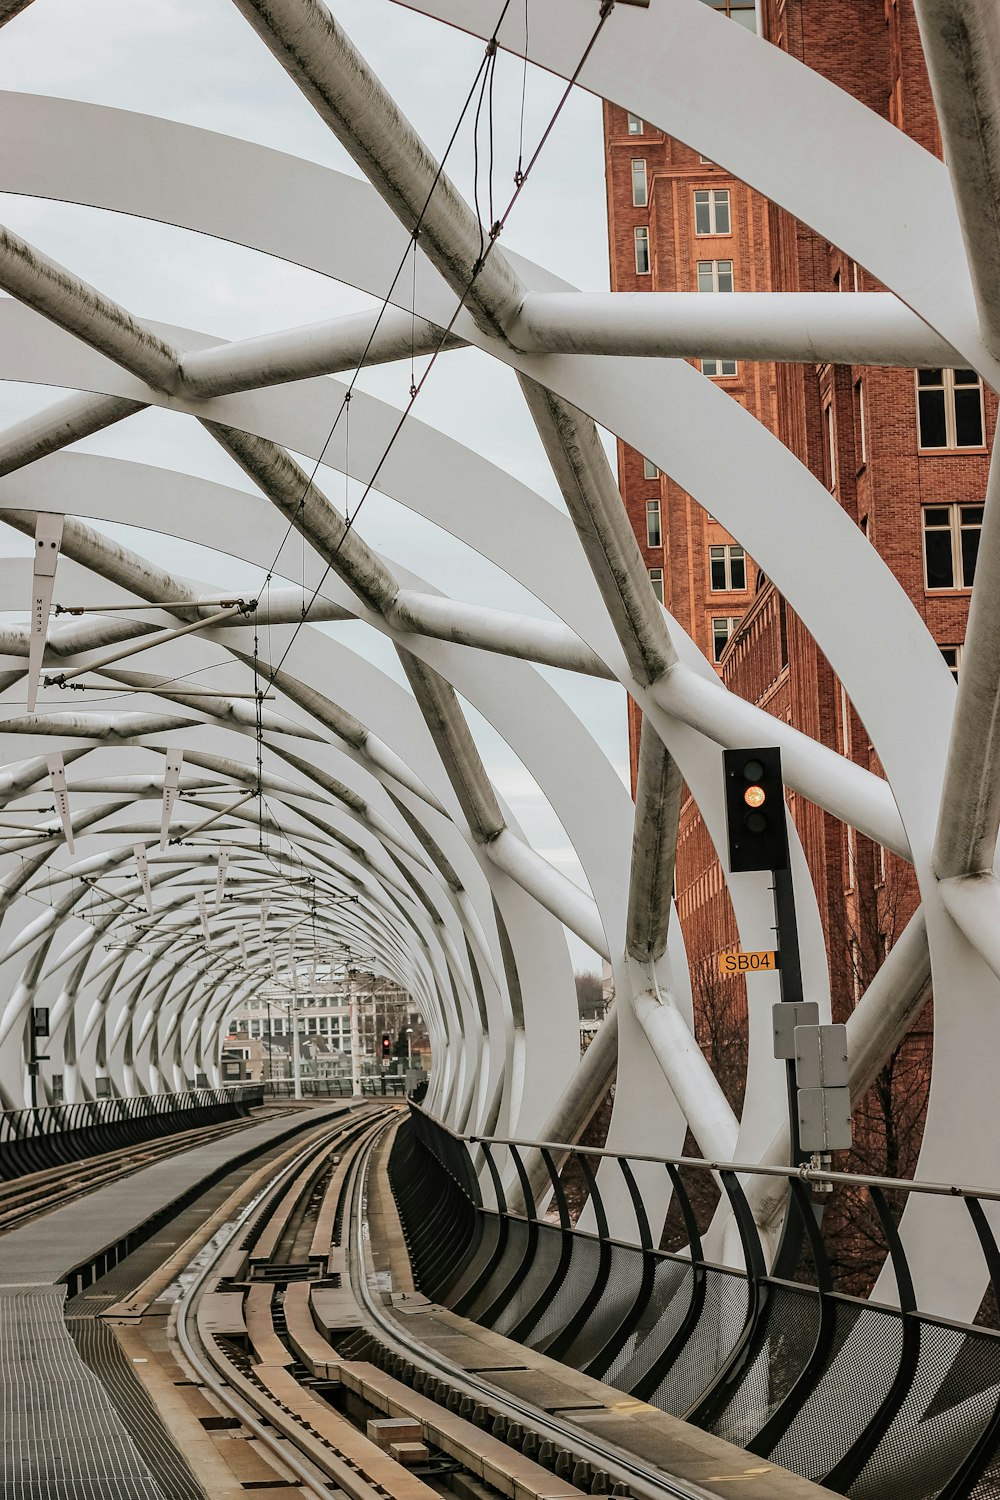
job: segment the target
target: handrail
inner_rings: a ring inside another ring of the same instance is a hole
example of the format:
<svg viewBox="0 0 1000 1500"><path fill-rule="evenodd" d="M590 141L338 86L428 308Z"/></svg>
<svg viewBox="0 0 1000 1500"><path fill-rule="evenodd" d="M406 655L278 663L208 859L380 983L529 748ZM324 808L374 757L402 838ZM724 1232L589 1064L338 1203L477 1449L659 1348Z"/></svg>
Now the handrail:
<svg viewBox="0 0 1000 1500"><path fill-rule="evenodd" d="M617 1151L575 1144L457 1133L435 1119L434 1124L455 1139L470 1145L503 1146L556 1153L567 1153L667 1166L696 1168L716 1173L724 1172L799 1180L808 1183L825 1183L873 1187L886 1191L900 1190L932 1195L1000 1202L1000 1190L908 1179L900 1179L814 1168L804 1164L798 1167L734 1162L701 1158L669 1157Z"/></svg>
<svg viewBox="0 0 1000 1500"><path fill-rule="evenodd" d="M411 1103L410 1121L397 1135L389 1170L420 1290L436 1302L677 1416L846 1494L862 1476L866 1493L879 1500L899 1495L911 1477L919 1494L929 1466L941 1478L936 1500L971 1500L979 1481L1000 1463L1000 1336L995 1305L1000 1292L1000 1251L984 1205L1000 1201L1000 1190L829 1170L639 1154L558 1142L457 1133ZM955 1201L955 1235L976 1235L991 1293L969 1323L920 1309L898 1221L904 1199L912 1192ZM754 1176L786 1182L791 1196L782 1263L768 1270L745 1185ZM713 1178L730 1201L734 1254L709 1260L700 1232L716 1213L717 1196L691 1193L691 1174ZM632 1168L638 1163L657 1165L669 1181L675 1201L661 1237L650 1225ZM581 1171L593 1215L585 1227L568 1216L561 1170L568 1159ZM544 1214L525 1195L529 1152L542 1157L554 1202ZM607 1213L606 1186L635 1212L637 1240L621 1239ZM879 1265L879 1246L895 1274L896 1300L866 1298ZM606 1159L611 1182L596 1167Z"/></svg>

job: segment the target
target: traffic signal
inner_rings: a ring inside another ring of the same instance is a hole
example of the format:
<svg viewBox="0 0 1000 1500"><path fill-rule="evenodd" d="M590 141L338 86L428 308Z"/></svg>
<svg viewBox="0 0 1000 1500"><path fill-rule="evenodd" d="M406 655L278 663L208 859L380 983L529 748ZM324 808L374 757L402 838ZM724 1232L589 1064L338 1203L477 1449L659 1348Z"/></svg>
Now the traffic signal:
<svg viewBox="0 0 1000 1500"><path fill-rule="evenodd" d="M732 872L788 869L788 850L785 801L781 775L780 752L776 747L724 750L724 768L730 868Z"/></svg>
<svg viewBox="0 0 1000 1500"><path fill-rule="evenodd" d="M383 1033L381 1040L381 1054L383 1059L387 1059L391 1057L392 1051L392 1041L390 1033Z"/></svg>

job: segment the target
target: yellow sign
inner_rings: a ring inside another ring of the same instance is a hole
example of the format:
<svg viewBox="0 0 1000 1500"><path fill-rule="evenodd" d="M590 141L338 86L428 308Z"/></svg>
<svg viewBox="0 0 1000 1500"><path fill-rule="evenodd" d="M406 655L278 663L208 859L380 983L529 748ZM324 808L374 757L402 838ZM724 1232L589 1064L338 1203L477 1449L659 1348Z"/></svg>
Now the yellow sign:
<svg viewBox="0 0 1000 1500"><path fill-rule="evenodd" d="M719 967L722 974L727 975L775 971L778 967L778 954L773 951L751 952L736 951L719 955Z"/></svg>

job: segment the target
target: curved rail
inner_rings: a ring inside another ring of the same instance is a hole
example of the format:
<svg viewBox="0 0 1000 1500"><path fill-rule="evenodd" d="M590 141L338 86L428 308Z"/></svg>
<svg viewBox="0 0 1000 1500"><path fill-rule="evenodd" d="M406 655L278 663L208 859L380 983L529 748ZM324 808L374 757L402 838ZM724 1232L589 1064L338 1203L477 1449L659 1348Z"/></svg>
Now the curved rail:
<svg viewBox="0 0 1000 1500"><path fill-rule="evenodd" d="M406 1496L408 1500L431 1500L433 1492L416 1473L402 1466L317 1394L317 1388L341 1384L377 1407L381 1386L384 1410L413 1413L415 1424L435 1447L436 1419L426 1419L430 1405L438 1412L452 1464L482 1474L483 1452L495 1454L495 1463L537 1470L537 1493L548 1493L553 1482L551 1470L519 1453L506 1436L520 1430L537 1436L535 1447L566 1458L570 1468L599 1484L599 1493L630 1494L645 1500L712 1500L708 1491L617 1450L611 1455L590 1434L471 1373L404 1332L391 1320L371 1285L365 1263L367 1183L373 1157L395 1110L340 1126L298 1154L236 1222L179 1303L178 1332L186 1358L209 1388L282 1462L289 1463L288 1440L300 1449L293 1472L314 1494L328 1493L315 1477L317 1468L355 1500ZM352 1342L366 1345L361 1353L341 1354L319 1331L310 1316L310 1291L332 1286L332 1294L351 1306ZM316 1230L295 1216L308 1200L316 1217ZM291 1234L302 1248L298 1266L286 1263ZM236 1347L245 1338L257 1361L241 1360ZM334 1242L320 1255L316 1243L329 1232ZM584 1491L564 1480L564 1493L583 1495ZM310 1372L306 1385L293 1373L298 1366ZM210 1292L222 1283L242 1295ZM467 1422L455 1416L458 1408L477 1415ZM283 1287L280 1310L275 1297L275 1283ZM529 1478L521 1492L532 1493Z"/></svg>

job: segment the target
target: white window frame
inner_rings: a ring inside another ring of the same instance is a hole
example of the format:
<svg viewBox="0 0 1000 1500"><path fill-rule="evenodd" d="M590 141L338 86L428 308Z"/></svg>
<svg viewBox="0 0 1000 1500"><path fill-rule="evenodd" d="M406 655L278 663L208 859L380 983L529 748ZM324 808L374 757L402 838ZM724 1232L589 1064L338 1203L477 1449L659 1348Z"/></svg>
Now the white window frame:
<svg viewBox="0 0 1000 1500"><path fill-rule="evenodd" d="M645 132L645 127L643 119L629 112L627 115L627 132L629 136L642 136Z"/></svg>
<svg viewBox="0 0 1000 1500"><path fill-rule="evenodd" d="M712 617L712 658L715 665L720 661L725 649L742 622L742 616L738 617ZM726 629L724 638L715 628L720 625L724 625ZM717 647L721 639L721 650Z"/></svg>
<svg viewBox="0 0 1000 1500"><path fill-rule="evenodd" d="M632 203L634 207L647 207L649 202L647 167L646 158L632 158L631 163L631 175Z"/></svg>
<svg viewBox="0 0 1000 1500"><path fill-rule="evenodd" d="M957 419L955 397L955 368L942 368L942 383L922 384L920 378L922 371L914 371L916 390L916 408L919 451L930 453L957 452L978 452L985 446L986 433L982 378L977 375L975 383L979 393L980 429L980 443L959 445L957 441ZM932 446L924 443L920 415L920 392L943 390L946 441L944 445ZM974 388L971 382L958 387L963 390L970 390Z"/></svg>
<svg viewBox="0 0 1000 1500"><path fill-rule="evenodd" d="M646 545L651 548L658 548L662 546L662 529L660 499L656 498L647 499L645 503L646 525ZM652 517L655 521L655 537L653 528L650 523Z"/></svg>
<svg viewBox="0 0 1000 1500"><path fill-rule="evenodd" d="M743 593L747 592L748 578L747 562L745 550L741 545L731 544L714 544L709 547L709 578L710 592L715 593L734 592ZM725 583L723 589L717 589L712 582L712 562L720 560L724 561L724 571ZM732 566L734 561L742 561L744 572L744 584L740 587L734 586L732 579ZM712 555L719 552L723 553L722 560Z"/></svg>
<svg viewBox="0 0 1000 1500"><path fill-rule="evenodd" d="M829 473L828 488L833 492L837 486L837 449L832 397L823 405L823 412L824 434L826 442L826 450Z"/></svg>
<svg viewBox="0 0 1000 1500"><path fill-rule="evenodd" d="M860 446L860 465L864 467L867 463L867 445L866 422L863 378L859 378L855 383L855 391L857 402Z"/></svg>
<svg viewBox="0 0 1000 1500"><path fill-rule="evenodd" d="M660 474L658 467L650 460L644 457L643 460L643 478L649 480L658 479Z"/></svg>
<svg viewBox="0 0 1000 1500"><path fill-rule="evenodd" d="M964 650L964 642L953 645L939 645L939 649L950 671L957 682L959 678ZM952 659L948 660L950 655Z"/></svg>
<svg viewBox="0 0 1000 1500"><path fill-rule="evenodd" d="M738 360L722 357L712 357L710 358L702 358L700 362L702 373L711 378L722 378L729 379L738 377Z"/></svg>
<svg viewBox="0 0 1000 1500"><path fill-rule="evenodd" d="M635 226L633 231L634 239L635 267L637 275L647 275L651 273L651 260L649 234L649 226ZM641 265L640 260L644 260L645 264Z"/></svg>
<svg viewBox="0 0 1000 1500"><path fill-rule="evenodd" d="M696 237L708 237L729 236L732 232L732 210L730 189L699 188L693 190L695 233ZM697 226L699 198L707 200L703 206L708 208L709 229L699 230ZM718 229L718 211L723 198L729 226L727 229Z"/></svg>
<svg viewBox="0 0 1000 1500"><path fill-rule="evenodd" d="M733 291L735 280L732 259L723 260L706 260L697 262L697 270L698 292L708 292ZM728 278L731 285L725 288L720 287L720 282L726 273L721 272L721 267L728 267ZM702 286L703 275L711 280L711 286Z"/></svg>
<svg viewBox="0 0 1000 1500"><path fill-rule="evenodd" d="M982 523L977 527L969 525L963 526L961 516L962 510L983 508L970 502L957 501L922 506L922 551L925 591L942 594L958 592L971 593L972 583L965 583L962 549L962 533L966 530L982 530ZM951 541L952 583L947 585L931 587L928 580L926 538L929 531L939 533L949 531ZM927 526L927 514L933 510L948 510L948 526ZM956 582L960 578L964 581Z"/></svg>
<svg viewBox="0 0 1000 1500"><path fill-rule="evenodd" d="M655 596L661 605L664 603L664 579L662 567L655 567L648 570L651 585Z"/></svg>

